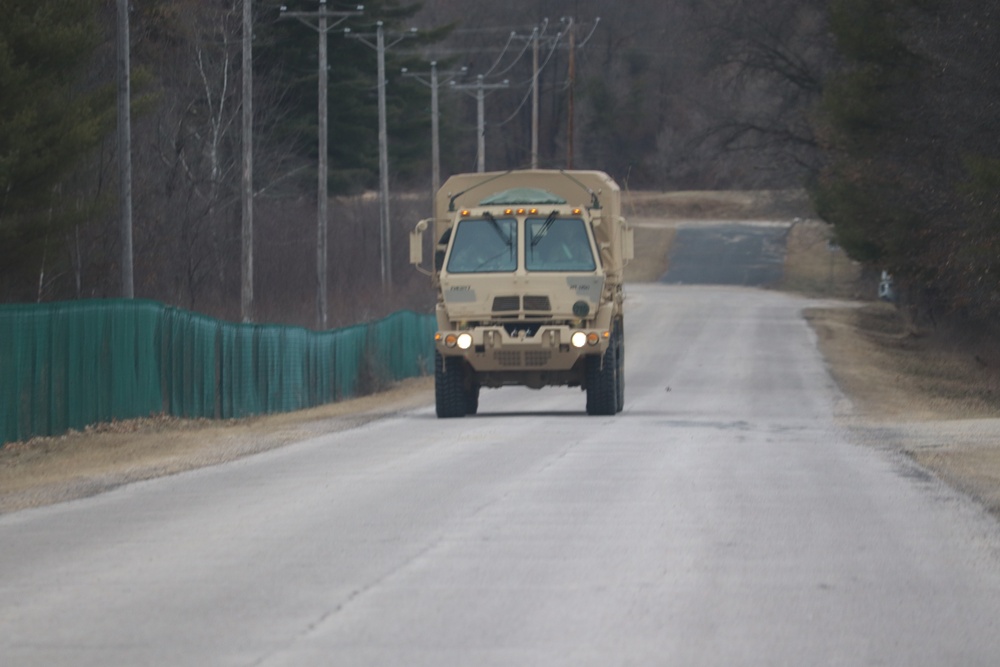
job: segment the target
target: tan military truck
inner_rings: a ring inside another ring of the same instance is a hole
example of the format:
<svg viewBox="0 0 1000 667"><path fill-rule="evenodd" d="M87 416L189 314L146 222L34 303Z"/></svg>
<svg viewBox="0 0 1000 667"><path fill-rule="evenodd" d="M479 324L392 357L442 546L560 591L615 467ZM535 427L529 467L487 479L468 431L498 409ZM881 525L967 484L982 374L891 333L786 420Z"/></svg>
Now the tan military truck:
<svg viewBox="0 0 1000 667"><path fill-rule="evenodd" d="M447 180L436 195L433 218L419 221L410 237L410 260L419 270L431 276L438 293L435 371L436 411L440 418L461 417L478 411L480 389L516 385L538 388L549 386L578 386L586 392L586 412L591 415L614 415L622 410L624 397L623 269L633 255L633 234L621 214L621 190L609 176L599 171L522 170L505 172L459 174ZM433 230L434 266L424 268L424 233Z"/></svg>

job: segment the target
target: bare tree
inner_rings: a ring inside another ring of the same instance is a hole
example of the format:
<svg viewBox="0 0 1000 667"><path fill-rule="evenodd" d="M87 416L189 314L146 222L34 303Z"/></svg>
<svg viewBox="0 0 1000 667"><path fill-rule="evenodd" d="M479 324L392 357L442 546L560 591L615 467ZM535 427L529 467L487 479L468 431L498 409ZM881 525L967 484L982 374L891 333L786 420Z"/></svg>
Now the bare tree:
<svg viewBox="0 0 1000 667"><path fill-rule="evenodd" d="M833 41L828 27L828 3L824 0L711 0L699 4L697 16L700 34L706 36L705 66L711 86L703 89L697 97L705 113L705 125L698 138L713 151L747 154L746 160L757 162L763 184L795 184L818 168L820 159L812 115L821 98L825 81L836 61Z"/></svg>
<svg viewBox="0 0 1000 667"><path fill-rule="evenodd" d="M160 42L150 48L159 77L159 104L148 127L154 132L138 138L156 157L158 164L146 163L145 182L145 251L156 258L157 283L170 285L171 299L192 307L229 305L231 292L238 281L239 254L237 218L240 169L240 92L239 87L241 8L239 0L206 3L178 0L168 18L159 24ZM161 252L171 245L176 245L176 253ZM162 273L173 278L164 282Z"/></svg>

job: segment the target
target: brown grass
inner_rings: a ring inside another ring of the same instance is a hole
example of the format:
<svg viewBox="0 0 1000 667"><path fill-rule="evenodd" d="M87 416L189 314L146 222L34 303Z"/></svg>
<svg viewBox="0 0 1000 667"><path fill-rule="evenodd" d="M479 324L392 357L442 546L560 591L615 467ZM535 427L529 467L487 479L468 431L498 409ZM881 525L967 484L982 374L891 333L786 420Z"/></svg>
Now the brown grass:
<svg viewBox="0 0 1000 667"><path fill-rule="evenodd" d="M789 229L786 247L785 275L780 289L814 297L826 297L860 299L868 298L875 293L875 285L863 284L861 266L847 257L843 250L831 243L831 229L825 223L815 220L800 220Z"/></svg>
<svg viewBox="0 0 1000 667"><path fill-rule="evenodd" d="M877 302L852 309L814 309L806 312L806 317L817 333L822 351L838 384L855 403L854 412L872 421L921 421L961 419L1000 418L1000 373L997 368L985 367L971 353L952 347L947 339L929 332L922 335L912 335L894 306Z"/></svg>

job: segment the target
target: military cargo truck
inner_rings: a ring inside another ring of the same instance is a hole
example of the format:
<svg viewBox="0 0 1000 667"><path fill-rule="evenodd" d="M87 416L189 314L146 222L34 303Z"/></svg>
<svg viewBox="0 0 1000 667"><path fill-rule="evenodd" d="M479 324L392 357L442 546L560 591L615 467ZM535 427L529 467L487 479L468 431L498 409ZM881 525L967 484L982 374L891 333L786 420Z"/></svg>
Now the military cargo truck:
<svg viewBox="0 0 1000 667"><path fill-rule="evenodd" d="M568 386L585 390L587 415L614 415L622 410L624 398L624 360L623 271L633 254L633 235L621 213L620 187L607 175L599 171L519 170L504 172L461 174L448 178L435 197L434 217L419 221L410 237L410 262L430 276L437 290L435 377L436 411L439 418L461 417L478 412L480 388ZM424 268L425 234L431 229L434 260Z"/></svg>

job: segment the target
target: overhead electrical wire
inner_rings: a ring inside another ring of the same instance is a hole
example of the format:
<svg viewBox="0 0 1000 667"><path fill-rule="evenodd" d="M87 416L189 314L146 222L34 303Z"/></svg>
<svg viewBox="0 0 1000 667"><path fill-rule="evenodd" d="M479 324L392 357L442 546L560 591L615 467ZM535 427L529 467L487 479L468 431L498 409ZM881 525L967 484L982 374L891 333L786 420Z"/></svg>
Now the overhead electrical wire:
<svg viewBox="0 0 1000 667"><path fill-rule="evenodd" d="M525 95L517 107L511 115L503 121L493 126L497 127L502 127L513 120L521 110L530 98L532 93L532 88L530 85ZM539 75L545 68L551 59L555 52L564 33L559 32L553 39L551 47L543 62L539 66L538 71ZM517 85L523 85L533 83L535 76L530 79Z"/></svg>

